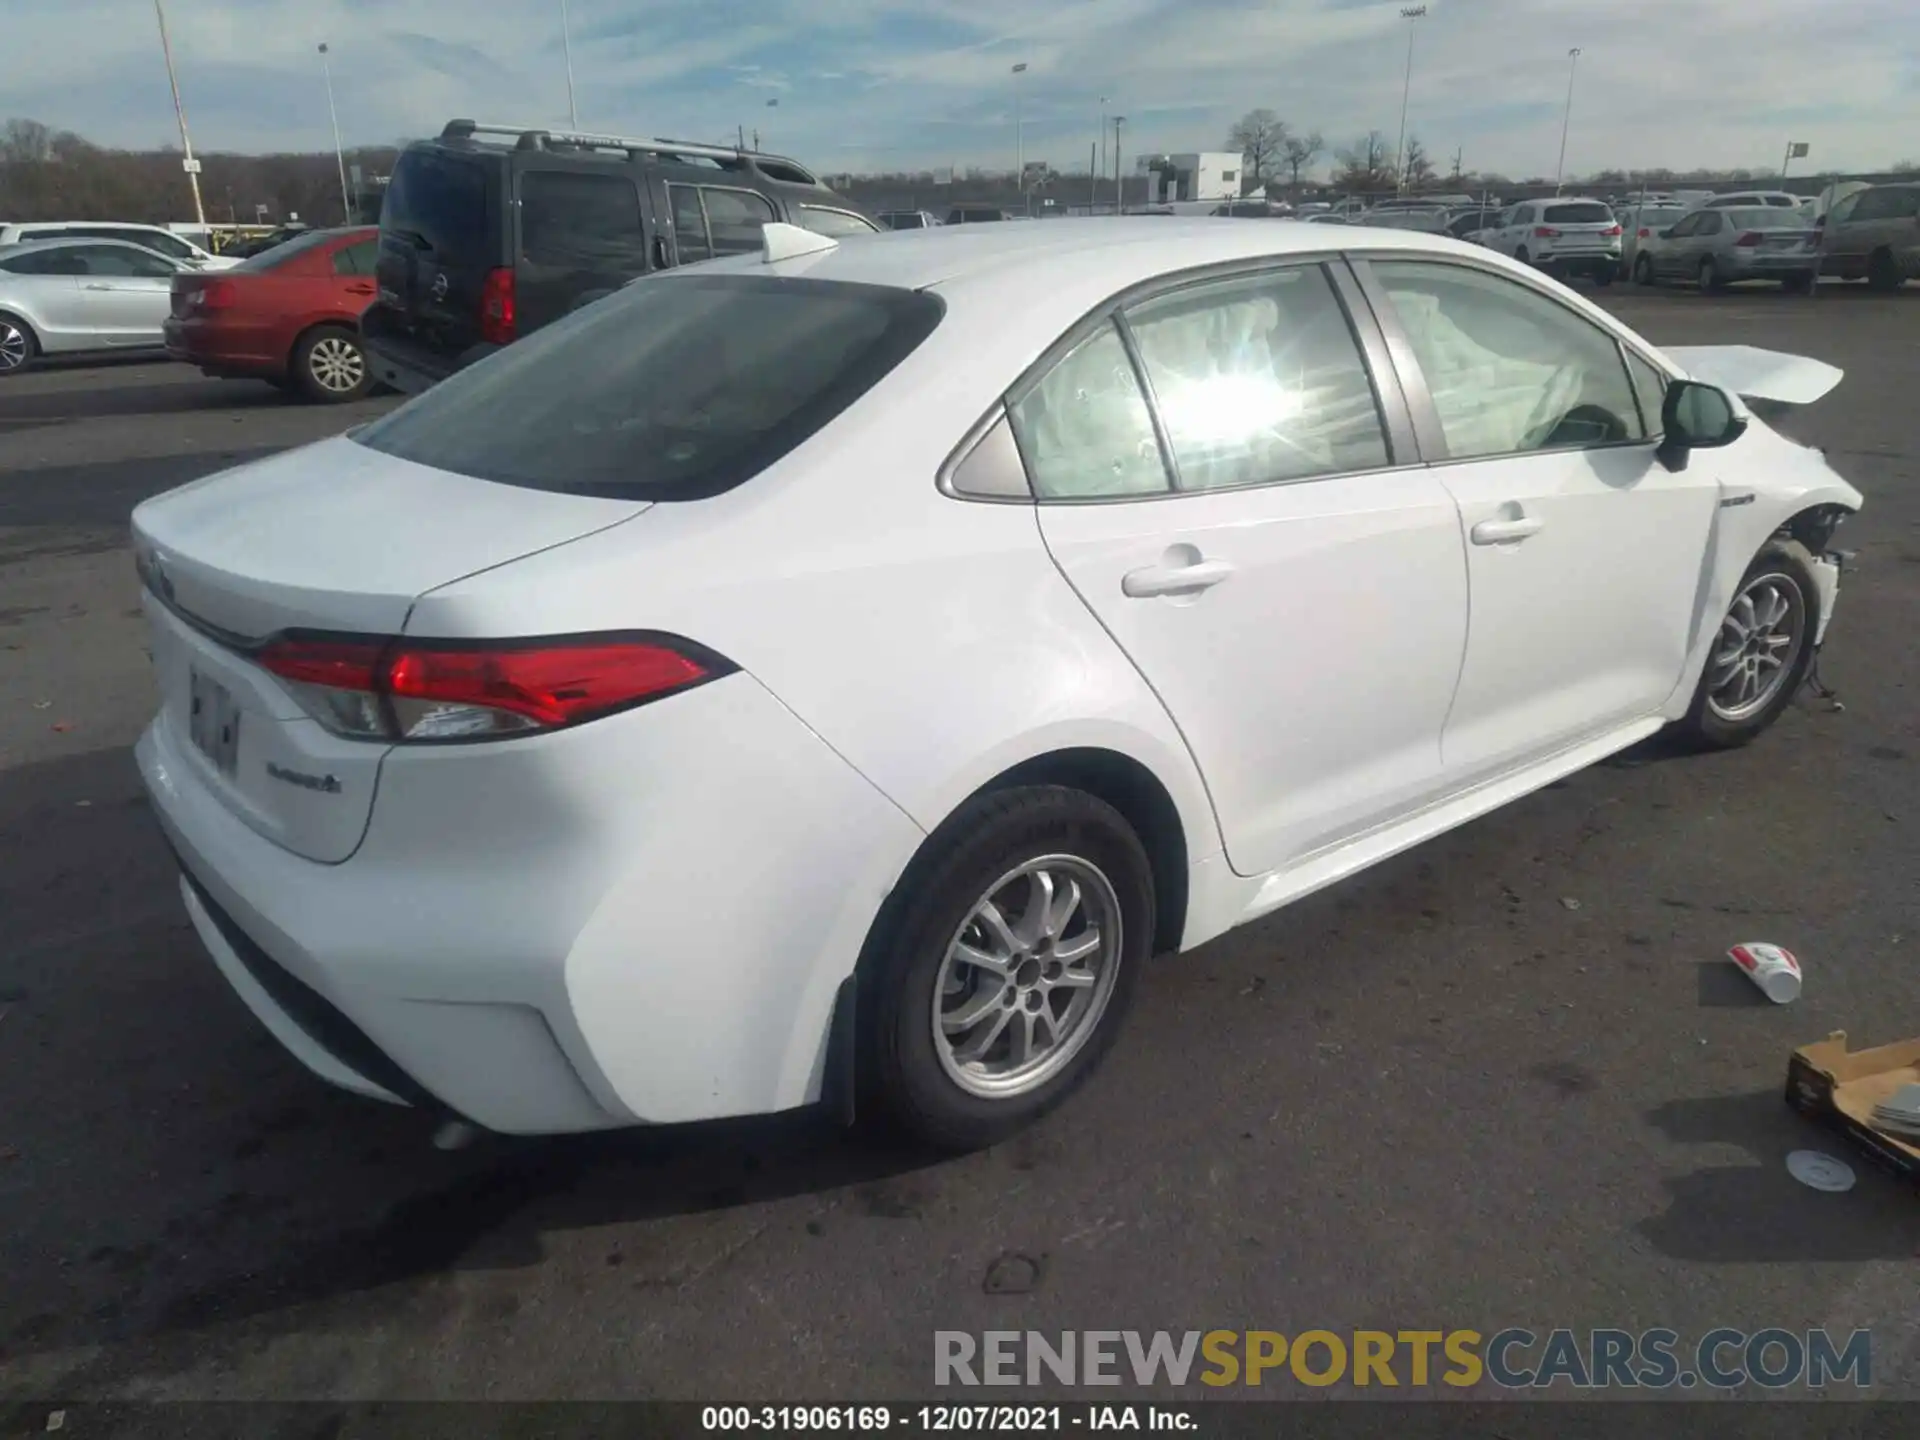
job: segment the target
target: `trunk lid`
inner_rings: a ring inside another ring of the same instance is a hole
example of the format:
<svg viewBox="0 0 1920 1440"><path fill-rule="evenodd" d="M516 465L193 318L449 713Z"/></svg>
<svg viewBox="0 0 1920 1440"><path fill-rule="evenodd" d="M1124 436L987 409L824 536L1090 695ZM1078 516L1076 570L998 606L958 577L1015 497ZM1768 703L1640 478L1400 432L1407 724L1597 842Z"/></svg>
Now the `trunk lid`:
<svg viewBox="0 0 1920 1440"><path fill-rule="evenodd" d="M1544 207L1541 226L1556 233L1551 237L1553 252L1580 251L1601 251L1618 248L1622 229L1620 222L1605 204L1573 201Z"/></svg>
<svg viewBox="0 0 1920 1440"><path fill-rule="evenodd" d="M313 718L282 682L249 659L252 648L276 633L290 629L399 635L416 597L441 585L619 523L649 508L647 502L556 494L456 476L376 452L340 437L201 480L143 503L133 513L133 528L162 702L161 719L188 771L178 782L200 784L257 832L305 858L334 863L350 857L364 833L386 744L334 735Z"/></svg>
<svg viewBox="0 0 1920 1440"><path fill-rule="evenodd" d="M376 275L384 322L439 350L457 354L480 342L483 289L488 272L507 263L498 215L502 173L497 158L431 146L405 150L396 162L383 203Z"/></svg>

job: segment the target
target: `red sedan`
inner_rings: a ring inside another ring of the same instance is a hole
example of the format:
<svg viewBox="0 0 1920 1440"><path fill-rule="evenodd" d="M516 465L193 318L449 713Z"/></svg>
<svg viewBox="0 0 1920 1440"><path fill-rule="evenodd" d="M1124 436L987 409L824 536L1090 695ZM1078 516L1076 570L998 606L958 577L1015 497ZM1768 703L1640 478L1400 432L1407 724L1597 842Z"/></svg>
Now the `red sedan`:
<svg viewBox="0 0 1920 1440"><path fill-rule="evenodd" d="M171 314L162 327L168 353L212 376L261 379L324 404L352 400L366 393L370 376L358 329L360 315L374 299L377 226L307 232L224 271L181 274L172 283Z"/></svg>

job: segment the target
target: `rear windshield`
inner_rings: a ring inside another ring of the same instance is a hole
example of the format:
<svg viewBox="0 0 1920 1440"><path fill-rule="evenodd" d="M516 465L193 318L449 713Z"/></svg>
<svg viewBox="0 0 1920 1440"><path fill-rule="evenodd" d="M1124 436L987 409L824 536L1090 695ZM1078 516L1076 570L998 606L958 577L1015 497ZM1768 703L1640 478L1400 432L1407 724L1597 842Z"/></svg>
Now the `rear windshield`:
<svg viewBox="0 0 1920 1440"><path fill-rule="evenodd" d="M1544 220L1548 223L1571 224L1586 224L1590 223L1609 224L1613 222L1614 217L1609 207L1599 202L1577 202L1546 206Z"/></svg>
<svg viewBox="0 0 1920 1440"><path fill-rule="evenodd" d="M1786 210L1770 207L1734 208L1725 211L1729 225L1736 229L1760 230L1765 229L1806 229L1804 220L1796 210Z"/></svg>
<svg viewBox="0 0 1920 1440"><path fill-rule="evenodd" d="M382 453L476 478L551 492L652 500L694 499L731 489L787 454L867 392L930 334L944 313L944 302L930 293L870 285L742 275L682 274L644 279L496 353L353 434L356 441Z"/></svg>
<svg viewBox="0 0 1920 1440"><path fill-rule="evenodd" d="M243 260L232 268L235 273L259 273L272 270L289 260L324 243L333 233L328 231L310 231L281 242Z"/></svg>
<svg viewBox="0 0 1920 1440"><path fill-rule="evenodd" d="M431 249L439 260L454 264L484 264L491 256L495 242L488 219L486 167L480 160L427 149L409 149L399 156L384 195L380 227L388 233L407 232L414 241Z"/></svg>

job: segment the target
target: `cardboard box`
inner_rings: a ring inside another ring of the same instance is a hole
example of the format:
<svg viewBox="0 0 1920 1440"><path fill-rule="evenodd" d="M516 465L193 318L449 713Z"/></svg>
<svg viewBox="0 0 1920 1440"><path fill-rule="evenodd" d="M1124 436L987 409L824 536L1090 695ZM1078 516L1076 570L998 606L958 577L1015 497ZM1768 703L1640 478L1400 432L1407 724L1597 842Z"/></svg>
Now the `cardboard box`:
<svg viewBox="0 0 1920 1440"><path fill-rule="evenodd" d="M1862 1051L1848 1051L1845 1032L1834 1032L1825 1040L1798 1047L1791 1057L1785 1098L1790 1106L1840 1133L1885 1168L1904 1177L1920 1181L1920 1148L1875 1127L1870 1120L1874 1107L1904 1085L1920 1081L1920 1037Z"/></svg>

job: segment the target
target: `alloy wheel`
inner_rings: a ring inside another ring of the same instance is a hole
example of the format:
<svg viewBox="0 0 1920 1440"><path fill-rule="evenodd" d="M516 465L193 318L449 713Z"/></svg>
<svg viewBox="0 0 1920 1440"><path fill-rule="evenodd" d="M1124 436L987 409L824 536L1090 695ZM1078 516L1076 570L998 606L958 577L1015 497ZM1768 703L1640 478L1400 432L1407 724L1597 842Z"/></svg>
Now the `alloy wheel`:
<svg viewBox="0 0 1920 1440"><path fill-rule="evenodd" d="M344 395L352 392L364 383L366 372L365 360L359 348L348 340L329 336L312 345L308 362L310 372L316 384L330 393Z"/></svg>
<svg viewBox="0 0 1920 1440"><path fill-rule="evenodd" d="M0 375L23 368L29 357L29 343L26 333L17 325L10 321L0 320Z"/></svg>
<svg viewBox="0 0 1920 1440"><path fill-rule="evenodd" d="M1120 904L1106 875L1082 858L1056 854L1028 861L995 881L974 905L950 943L934 985L932 1022L936 1053L948 1077L969 1094L988 1099L1009 1099L1035 1091L1059 1073L1093 1036L1115 988L1122 949Z"/></svg>
<svg viewBox="0 0 1920 1440"><path fill-rule="evenodd" d="M1707 701L1716 718L1734 725L1750 719L1771 704L1793 670L1808 639L1808 613L1803 592L1790 576L1775 572L1758 575L1741 591L1723 620L1710 663Z"/></svg>

